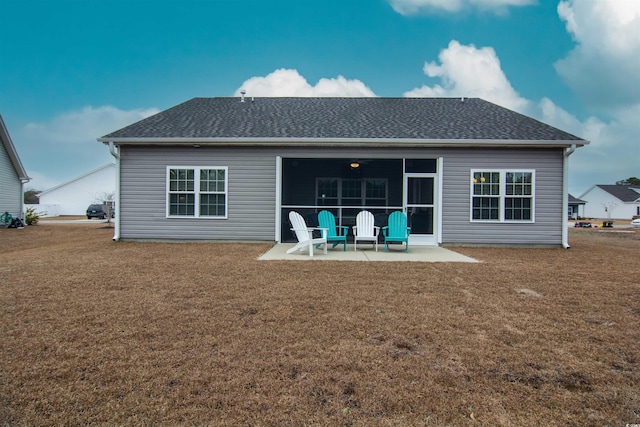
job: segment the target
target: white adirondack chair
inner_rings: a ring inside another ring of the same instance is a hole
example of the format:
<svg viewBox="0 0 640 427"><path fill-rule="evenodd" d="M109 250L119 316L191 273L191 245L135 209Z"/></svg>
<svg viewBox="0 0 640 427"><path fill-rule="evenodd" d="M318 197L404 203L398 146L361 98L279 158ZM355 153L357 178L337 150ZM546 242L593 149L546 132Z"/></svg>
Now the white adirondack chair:
<svg viewBox="0 0 640 427"><path fill-rule="evenodd" d="M295 233L298 243L287 251L288 254L292 253L298 250L303 250L308 248L309 256L313 258L313 246L323 244L324 248L323 254L327 254L327 228L311 228L307 227L305 220L300 214L292 210L289 214L289 219L292 226L291 230ZM319 238L313 238L313 230L320 230L323 236Z"/></svg>
<svg viewBox="0 0 640 427"><path fill-rule="evenodd" d="M353 226L354 242L354 251L357 250L357 245L358 241L370 241L374 244L376 252L378 249L378 236L380 228L381 227L375 226L374 220L374 216L370 211L362 210L356 217L356 225Z"/></svg>

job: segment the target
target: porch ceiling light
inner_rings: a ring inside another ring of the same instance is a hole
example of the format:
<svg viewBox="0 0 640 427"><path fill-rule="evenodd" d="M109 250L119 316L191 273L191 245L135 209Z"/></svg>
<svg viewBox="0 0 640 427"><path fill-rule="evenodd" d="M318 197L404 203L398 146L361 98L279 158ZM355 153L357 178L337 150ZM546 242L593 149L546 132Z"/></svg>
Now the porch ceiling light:
<svg viewBox="0 0 640 427"><path fill-rule="evenodd" d="M353 170L354 169L358 168L360 165L361 164L356 161L352 162L351 161L350 166Z"/></svg>

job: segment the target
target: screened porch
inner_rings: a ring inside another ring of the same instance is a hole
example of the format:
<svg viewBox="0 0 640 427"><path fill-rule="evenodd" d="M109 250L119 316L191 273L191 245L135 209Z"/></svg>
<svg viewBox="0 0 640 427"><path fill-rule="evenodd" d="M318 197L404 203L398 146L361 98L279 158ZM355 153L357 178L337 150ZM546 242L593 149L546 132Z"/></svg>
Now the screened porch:
<svg viewBox="0 0 640 427"><path fill-rule="evenodd" d="M291 210L299 212L310 227L317 226L317 214L324 209L332 212L336 218L336 224L349 227L348 242L352 241L352 227L355 223L355 216L362 210L373 212L376 226L382 227L386 225L388 216L393 211L407 211L404 189L407 172L435 173L437 161L433 159L358 159L348 158L334 159L284 158L282 163L281 220L281 234L282 242L292 242L296 240L290 230L288 215ZM433 230L433 207L409 209L409 221L411 226L432 234ZM410 182L408 193L417 192L432 205L434 204L433 184L422 186L417 182Z"/></svg>

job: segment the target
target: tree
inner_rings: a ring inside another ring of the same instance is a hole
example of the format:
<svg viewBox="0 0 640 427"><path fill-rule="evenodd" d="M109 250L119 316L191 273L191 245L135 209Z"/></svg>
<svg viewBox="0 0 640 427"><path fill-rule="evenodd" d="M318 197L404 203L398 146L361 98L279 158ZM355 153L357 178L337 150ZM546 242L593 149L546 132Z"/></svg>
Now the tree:
<svg viewBox="0 0 640 427"><path fill-rule="evenodd" d="M616 182L617 185L636 185L640 186L640 178L634 177L630 177L630 178Z"/></svg>
<svg viewBox="0 0 640 427"><path fill-rule="evenodd" d="M42 191L32 190L28 190L24 192L24 203L27 204L39 204L39 199L37 195Z"/></svg>
<svg viewBox="0 0 640 427"><path fill-rule="evenodd" d="M627 179L627 182L631 185L640 185L640 178L635 177L631 177Z"/></svg>
<svg viewBox="0 0 640 427"><path fill-rule="evenodd" d="M111 225L111 219L114 214L115 210L115 192L105 192L96 196L95 203L102 205L107 217L107 223Z"/></svg>
<svg viewBox="0 0 640 427"><path fill-rule="evenodd" d="M614 209L618 207L618 203L617 203L613 201L608 201L610 202L602 202L601 204L607 214L607 219L611 219L611 216Z"/></svg>

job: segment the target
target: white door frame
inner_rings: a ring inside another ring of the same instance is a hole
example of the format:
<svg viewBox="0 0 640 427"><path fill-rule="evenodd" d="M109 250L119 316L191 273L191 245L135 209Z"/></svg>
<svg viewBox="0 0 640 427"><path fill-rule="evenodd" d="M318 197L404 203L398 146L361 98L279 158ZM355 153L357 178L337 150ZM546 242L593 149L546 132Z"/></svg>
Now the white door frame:
<svg viewBox="0 0 640 427"><path fill-rule="evenodd" d="M441 226L440 209L441 200L440 181L438 173L405 173L403 185L403 205L405 213L408 217L410 207L429 207L433 208L433 233L429 235L423 234L416 234L412 231L409 238L409 244L419 246L437 246L441 241L441 235L440 230ZM409 205L408 200L408 180L411 178L433 178L433 204L413 204Z"/></svg>

